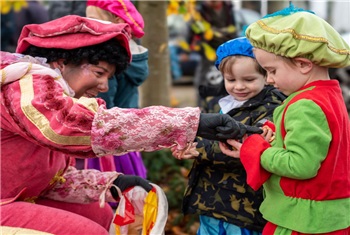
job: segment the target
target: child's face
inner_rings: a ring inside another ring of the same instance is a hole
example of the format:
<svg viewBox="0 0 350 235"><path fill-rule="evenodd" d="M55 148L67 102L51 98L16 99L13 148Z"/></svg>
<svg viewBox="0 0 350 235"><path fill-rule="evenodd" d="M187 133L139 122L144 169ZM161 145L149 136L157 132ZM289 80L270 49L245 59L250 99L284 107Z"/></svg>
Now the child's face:
<svg viewBox="0 0 350 235"><path fill-rule="evenodd" d="M236 100L240 101L244 101L249 99L255 96L261 92L265 85L265 77L258 71L256 67L256 62L252 58L248 57L237 57L231 68L231 72L226 72L223 74L224 78L225 88L229 95L233 96Z"/></svg>
<svg viewBox="0 0 350 235"><path fill-rule="evenodd" d="M305 81L299 71L297 66L293 66L292 62L288 62L280 57L279 57L272 53L257 48L253 51L258 62L267 72L267 83L273 85L283 93L287 96L294 92L298 90L305 85Z"/></svg>
<svg viewBox="0 0 350 235"><path fill-rule="evenodd" d="M88 64L90 63L84 63L78 66L68 64L61 68L62 77L66 80L70 87L74 90L75 94L75 98L79 98L83 96L88 97L95 97L101 92L107 92L109 88L108 85L108 79L113 76L115 70L115 66L107 63L108 62L100 61L98 65Z"/></svg>

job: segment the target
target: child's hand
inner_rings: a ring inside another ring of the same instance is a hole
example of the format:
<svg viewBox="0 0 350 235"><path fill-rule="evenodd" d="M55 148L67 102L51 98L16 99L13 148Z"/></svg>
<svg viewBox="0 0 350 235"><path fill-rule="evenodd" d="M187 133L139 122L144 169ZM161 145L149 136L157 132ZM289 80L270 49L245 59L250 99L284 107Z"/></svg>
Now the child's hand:
<svg viewBox="0 0 350 235"><path fill-rule="evenodd" d="M261 135L264 139L270 143L275 139L275 134L272 129L268 126L263 126L262 129L263 129L263 133Z"/></svg>
<svg viewBox="0 0 350 235"><path fill-rule="evenodd" d="M242 145L243 144L237 141L232 139L228 139L225 144L224 142L219 142L219 146L222 152L223 153L228 156L235 158L240 158L240 150Z"/></svg>
<svg viewBox="0 0 350 235"><path fill-rule="evenodd" d="M170 149L172 153L172 155L176 158L180 160L185 159L191 159L196 157L200 154L199 153L196 149L196 147L198 143L191 143L193 144L189 144L185 149L179 150L176 145Z"/></svg>

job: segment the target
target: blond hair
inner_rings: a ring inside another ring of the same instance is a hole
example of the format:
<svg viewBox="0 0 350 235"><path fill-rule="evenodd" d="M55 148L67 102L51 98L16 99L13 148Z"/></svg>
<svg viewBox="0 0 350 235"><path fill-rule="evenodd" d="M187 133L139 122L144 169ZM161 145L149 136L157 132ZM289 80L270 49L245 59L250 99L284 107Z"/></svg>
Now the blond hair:
<svg viewBox="0 0 350 235"><path fill-rule="evenodd" d="M117 23L117 20L119 17L108 11L107 11L95 6L87 6L86 11L86 16L90 18L93 18L101 20L108 21L113 23Z"/></svg>

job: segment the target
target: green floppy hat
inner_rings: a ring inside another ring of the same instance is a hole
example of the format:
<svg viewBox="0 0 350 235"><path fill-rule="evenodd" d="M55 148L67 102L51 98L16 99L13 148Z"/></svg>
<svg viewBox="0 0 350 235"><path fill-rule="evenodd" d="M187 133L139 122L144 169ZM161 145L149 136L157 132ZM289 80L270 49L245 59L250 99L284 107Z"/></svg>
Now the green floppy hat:
<svg viewBox="0 0 350 235"><path fill-rule="evenodd" d="M333 68L340 68L350 66L350 50L349 45L330 24L310 11L306 11L300 8L295 8L291 3L290 7L266 16L262 19L250 25L246 31L246 35L253 46L278 55L291 58L298 57L306 58L318 65Z"/></svg>

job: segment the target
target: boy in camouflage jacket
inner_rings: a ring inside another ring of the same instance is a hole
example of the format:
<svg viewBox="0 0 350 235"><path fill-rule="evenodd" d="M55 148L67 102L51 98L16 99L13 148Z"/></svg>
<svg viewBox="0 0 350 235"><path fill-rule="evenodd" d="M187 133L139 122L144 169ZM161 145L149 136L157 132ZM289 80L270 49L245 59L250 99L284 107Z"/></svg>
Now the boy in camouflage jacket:
<svg viewBox="0 0 350 235"><path fill-rule="evenodd" d="M195 213L200 214L200 226L197 234L260 234L266 222L258 210L263 198L261 189L255 192L246 182L246 171L239 160L225 155L221 152L218 142L197 137L198 144L195 149L200 153L195 158L189 177L189 183L185 192L182 209L184 214ZM216 66L224 76L225 88L229 95L219 100L222 113L227 113L238 121L248 125L261 125L268 120L272 119L273 110L283 102L285 96L272 86L266 86L266 72L257 64L252 51L252 47L246 37L229 40L218 48ZM173 155L178 158L187 158L195 155L188 151L186 156L181 156L173 149Z"/></svg>

